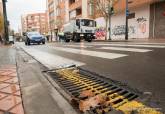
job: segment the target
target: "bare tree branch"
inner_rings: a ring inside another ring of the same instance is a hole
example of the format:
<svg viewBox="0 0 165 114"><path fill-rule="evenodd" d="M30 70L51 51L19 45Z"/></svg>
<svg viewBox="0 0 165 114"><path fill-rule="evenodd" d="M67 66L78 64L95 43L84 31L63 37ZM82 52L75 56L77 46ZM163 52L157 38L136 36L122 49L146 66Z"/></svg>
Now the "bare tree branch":
<svg viewBox="0 0 165 114"><path fill-rule="evenodd" d="M98 8L101 14L104 18L109 18L109 12L107 11L109 7L108 5L112 4L110 5L113 7L117 4L119 0L94 0L95 2L96 7Z"/></svg>

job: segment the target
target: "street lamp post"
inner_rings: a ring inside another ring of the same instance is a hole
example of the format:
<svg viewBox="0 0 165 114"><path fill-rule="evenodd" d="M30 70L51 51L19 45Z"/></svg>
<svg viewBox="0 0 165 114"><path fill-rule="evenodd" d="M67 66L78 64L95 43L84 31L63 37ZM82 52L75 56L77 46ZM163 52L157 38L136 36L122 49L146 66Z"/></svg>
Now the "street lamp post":
<svg viewBox="0 0 165 114"><path fill-rule="evenodd" d="M3 9L4 21L4 25L5 39L5 44L7 44L8 40L9 42L8 31L8 22L7 17L6 4L7 0L2 0L3 5Z"/></svg>
<svg viewBox="0 0 165 114"><path fill-rule="evenodd" d="M108 7L108 13L109 25L109 40L111 40L111 17L114 12L113 13L112 0L110 2L110 4L109 2L107 9Z"/></svg>
<svg viewBox="0 0 165 114"><path fill-rule="evenodd" d="M128 0L126 0L126 21L125 34L125 40L128 40L128 19L129 13L128 4Z"/></svg>
<svg viewBox="0 0 165 114"><path fill-rule="evenodd" d="M109 7L109 40L111 40L111 7L112 7L110 2Z"/></svg>

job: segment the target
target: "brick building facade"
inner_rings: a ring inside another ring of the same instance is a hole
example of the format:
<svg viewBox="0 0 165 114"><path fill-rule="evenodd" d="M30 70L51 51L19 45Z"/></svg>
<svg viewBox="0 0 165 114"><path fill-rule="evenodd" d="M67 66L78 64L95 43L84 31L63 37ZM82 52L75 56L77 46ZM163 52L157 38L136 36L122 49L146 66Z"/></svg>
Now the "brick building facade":
<svg viewBox="0 0 165 114"><path fill-rule="evenodd" d="M24 16L22 16L22 28L23 32L32 31L37 31L41 33L42 34L46 34L48 31L48 24L47 20L48 21L47 17L47 13L36 13L34 14L28 14Z"/></svg>
<svg viewBox="0 0 165 114"><path fill-rule="evenodd" d="M161 0L132 0L128 2L129 8L129 10L133 17L132 16L129 20L129 38L161 38L165 37L165 27L163 26L165 22L165 10L165 1ZM53 10L54 12L53 16L54 22L50 20L49 22L54 26L54 30L59 31L62 27L62 25L68 22L72 19L81 17L86 18L91 18L96 20L97 22L97 29L96 33L98 33L98 38L103 39L105 39L106 34L106 30L105 28L106 24L105 20L96 4L95 3L96 0L48 0L49 4L53 1L55 5L54 6ZM111 36L113 39L117 39L124 38L125 30L125 18L126 20L125 13L126 1L124 0L116 0L116 4L114 6L114 14L111 18L111 22L110 26L111 30ZM48 14L51 15L51 9ZM103 2L107 0L101 0ZM107 5L107 3L104 4ZM49 17L51 20L50 16Z"/></svg>

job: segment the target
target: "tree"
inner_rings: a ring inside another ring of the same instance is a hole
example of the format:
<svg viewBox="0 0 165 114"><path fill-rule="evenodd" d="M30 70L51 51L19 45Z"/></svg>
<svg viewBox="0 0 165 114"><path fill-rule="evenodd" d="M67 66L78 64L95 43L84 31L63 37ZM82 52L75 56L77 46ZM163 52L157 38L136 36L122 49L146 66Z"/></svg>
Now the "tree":
<svg viewBox="0 0 165 114"><path fill-rule="evenodd" d="M0 12L0 32L3 32L4 28L4 25L3 16Z"/></svg>
<svg viewBox="0 0 165 114"><path fill-rule="evenodd" d="M106 34L106 40L111 37L109 35L110 30L111 18L111 17L114 12L114 7L118 2L120 0L94 0L94 4L95 4L97 11L98 9L100 14L102 14L100 15L104 17L106 24L106 32L107 36Z"/></svg>

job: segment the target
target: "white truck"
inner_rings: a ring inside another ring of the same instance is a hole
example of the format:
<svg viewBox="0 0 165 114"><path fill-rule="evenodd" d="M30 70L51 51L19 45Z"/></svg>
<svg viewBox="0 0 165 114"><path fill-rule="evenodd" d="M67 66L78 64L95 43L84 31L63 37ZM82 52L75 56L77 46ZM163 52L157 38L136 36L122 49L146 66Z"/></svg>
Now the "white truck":
<svg viewBox="0 0 165 114"><path fill-rule="evenodd" d="M71 20L71 21L63 26L64 30L63 28L64 34L64 39L66 42L70 42L68 41L72 40L76 42L80 42L82 38L83 39L89 42L91 42L93 38L94 40L95 38L95 33L96 25L96 21L91 19L79 18L77 19Z"/></svg>

